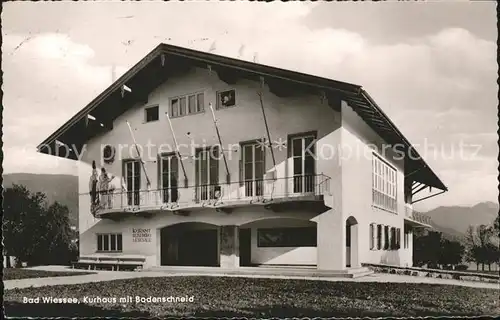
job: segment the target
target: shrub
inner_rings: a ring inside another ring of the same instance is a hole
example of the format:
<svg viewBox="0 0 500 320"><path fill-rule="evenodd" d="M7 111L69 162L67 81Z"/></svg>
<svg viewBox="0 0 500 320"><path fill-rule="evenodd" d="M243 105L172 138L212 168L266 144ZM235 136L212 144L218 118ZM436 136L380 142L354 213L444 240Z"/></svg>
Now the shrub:
<svg viewBox="0 0 500 320"><path fill-rule="evenodd" d="M438 265L434 263L429 263L427 267L430 269L440 269Z"/></svg>
<svg viewBox="0 0 500 320"><path fill-rule="evenodd" d="M459 264L461 265L457 265L455 268L455 270L460 271L464 271L468 270L468 266L463 264Z"/></svg>

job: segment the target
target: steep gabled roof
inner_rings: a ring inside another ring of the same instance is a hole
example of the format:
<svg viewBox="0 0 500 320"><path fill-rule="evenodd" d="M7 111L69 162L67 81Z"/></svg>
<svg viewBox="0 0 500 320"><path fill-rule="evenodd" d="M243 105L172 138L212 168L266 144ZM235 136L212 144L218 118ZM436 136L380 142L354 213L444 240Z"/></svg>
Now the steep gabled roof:
<svg viewBox="0 0 500 320"><path fill-rule="evenodd" d="M112 127L112 120L131 106L147 99L147 94L175 73L185 71L184 67L185 63L214 68L219 76L229 82L234 74L255 79L264 78L267 83L279 88L281 83L302 88L306 88L323 92L328 98L333 97L345 100L366 123L389 144L397 144L403 146L405 153L411 157L405 157L405 167L407 172L412 174L413 180L446 191L446 187L413 147L382 110L361 86L306 74L212 54L165 44L160 44L80 111L40 144L37 148L40 153L54 154L57 147L57 142L77 148L90 138L90 134L97 134ZM89 124L88 115L94 116L97 120ZM133 89L131 93L123 91L124 85ZM74 153L68 157L75 159ZM170 72L164 72L166 66Z"/></svg>

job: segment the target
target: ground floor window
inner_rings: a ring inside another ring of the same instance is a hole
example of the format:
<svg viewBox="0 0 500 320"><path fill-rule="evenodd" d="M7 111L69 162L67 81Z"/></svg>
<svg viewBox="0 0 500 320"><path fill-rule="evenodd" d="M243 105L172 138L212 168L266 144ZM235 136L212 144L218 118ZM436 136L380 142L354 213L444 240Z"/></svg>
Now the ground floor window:
<svg viewBox="0 0 500 320"><path fill-rule="evenodd" d="M384 226L384 250L388 250L390 246L390 239L389 226Z"/></svg>
<svg viewBox="0 0 500 320"><path fill-rule="evenodd" d="M411 231L407 229L405 229L404 232L404 248L407 249L409 248L409 242L411 235Z"/></svg>
<svg viewBox="0 0 500 320"><path fill-rule="evenodd" d="M377 240L377 250L383 249L382 248L382 225L378 224L380 225L377 225L377 236L376 234Z"/></svg>
<svg viewBox="0 0 500 320"><path fill-rule="evenodd" d="M122 234L97 234L97 251L106 252L121 252L122 250Z"/></svg>
<svg viewBox="0 0 500 320"><path fill-rule="evenodd" d="M257 229L258 247L317 247L317 238L316 227L296 227L294 228L267 228Z"/></svg>

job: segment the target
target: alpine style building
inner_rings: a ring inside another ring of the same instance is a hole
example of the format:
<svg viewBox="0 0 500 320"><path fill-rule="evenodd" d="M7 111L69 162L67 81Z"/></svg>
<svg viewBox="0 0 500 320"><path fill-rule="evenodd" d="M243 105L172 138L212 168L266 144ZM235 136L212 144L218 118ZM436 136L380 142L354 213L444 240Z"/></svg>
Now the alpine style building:
<svg viewBox="0 0 500 320"><path fill-rule="evenodd" d="M160 44L88 105L38 146L39 152L77 160L79 169L79 242L81 259L139 261L145 268L166 265L211 266L230 269L242 266L271 265L313 266L320 270L343 270L360 267L361 263L412 266L412 229L429 226L429 222L414 213L412 207L418 192L431 188L446 191L446 187L386 115L360 86L164 44Z"/></svg>

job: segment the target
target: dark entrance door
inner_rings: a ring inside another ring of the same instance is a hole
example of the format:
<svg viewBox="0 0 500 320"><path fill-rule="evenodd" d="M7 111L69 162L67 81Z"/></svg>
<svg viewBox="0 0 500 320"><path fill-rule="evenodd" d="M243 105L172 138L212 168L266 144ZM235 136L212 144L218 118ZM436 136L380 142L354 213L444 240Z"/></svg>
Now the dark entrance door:
<svg viewBox="0 0 500 320"><path fill-rule="evenodd" d="M217 230L213 229L209 229L207 230L188 230L184 231L179 240L179 264L187 266L218 266Z"/></svg>
<svg viewBox="0 0 500 320"><path fill-rule="evenodd" d="M251 264L251 229L240 229L239 232L239 239L240 261L240 266L250 266Z"/></svg>

